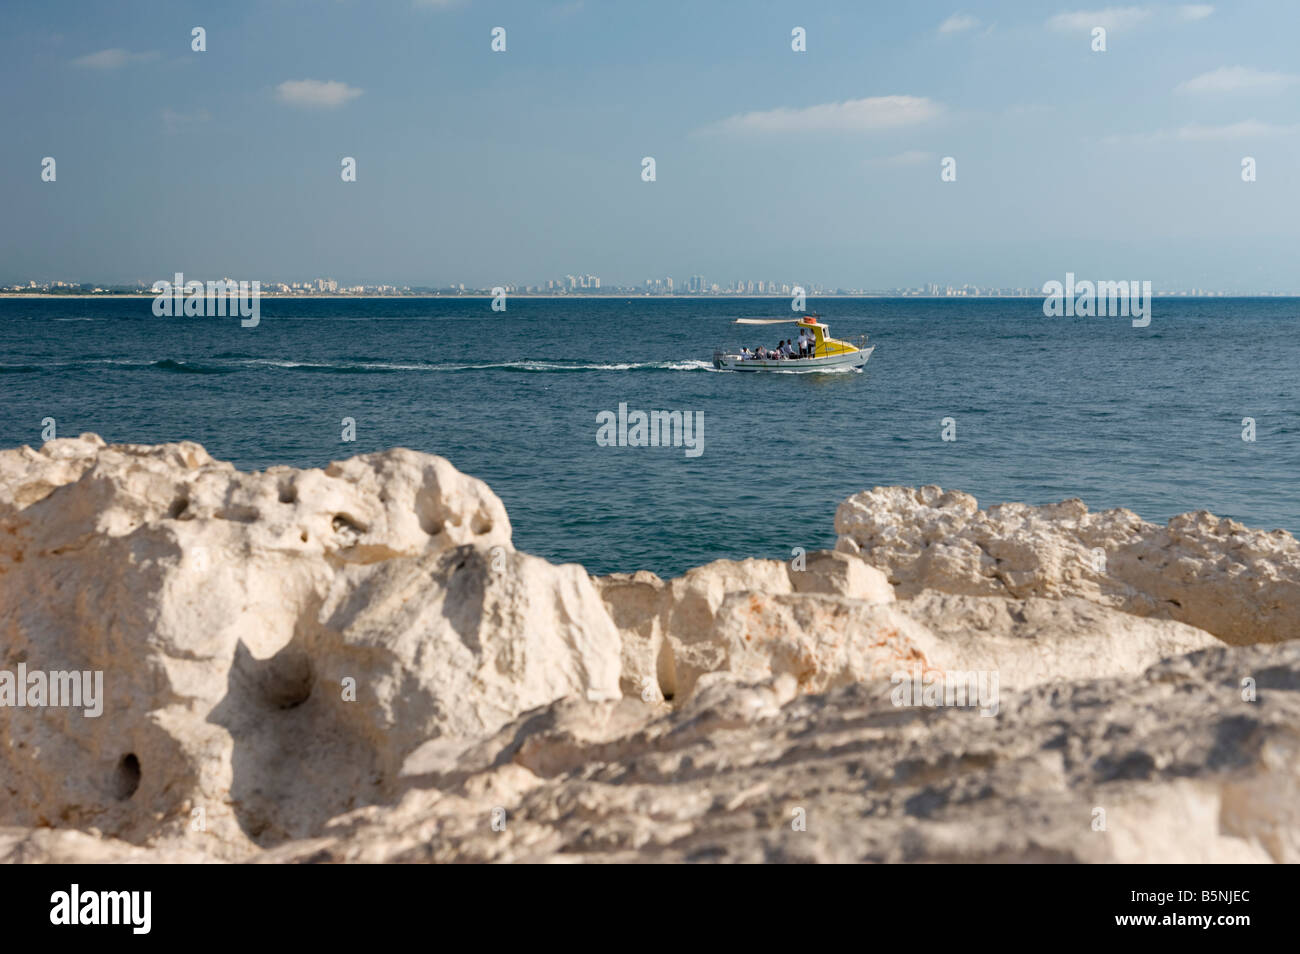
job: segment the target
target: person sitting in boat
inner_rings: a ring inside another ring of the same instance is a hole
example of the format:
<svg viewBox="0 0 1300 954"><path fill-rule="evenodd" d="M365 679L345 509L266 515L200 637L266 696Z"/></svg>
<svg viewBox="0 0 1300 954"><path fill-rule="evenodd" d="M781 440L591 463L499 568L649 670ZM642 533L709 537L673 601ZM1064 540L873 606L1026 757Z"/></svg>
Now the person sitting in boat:
<svg viewBox="0 0 1300 954"><path fill-rule="evenodd" d="M793 359L797 357L792 341L788 340L783 344L783 353L786 358Z"/></svg>

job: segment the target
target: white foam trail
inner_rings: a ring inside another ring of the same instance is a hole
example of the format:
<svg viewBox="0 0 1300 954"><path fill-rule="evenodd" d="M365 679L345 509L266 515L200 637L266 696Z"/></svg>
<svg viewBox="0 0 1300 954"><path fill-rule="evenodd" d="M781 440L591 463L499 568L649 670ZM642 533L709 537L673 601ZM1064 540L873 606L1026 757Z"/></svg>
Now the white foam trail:
<svg viewBox="0 0 1300 954"><path fill-rule="evenodd" d="M622 362L610 363L531 360L488 363L429 364L359 361L321 362L267 359L224 359L199 357L198 362L209 367L263 367L288 369L303 368L349 370L353 369L386 371L449 372L479 370L512 370L534 372L562 372L659 370L689 372L698 371L717 372L710 361L696 360L650 362ZM172 358L138 359L102 358L60 363L63 364L102 364L147 367L168 359L183 364L188 362Z"/></svg>
<svg viewBox="0 0 1300 954"><path fill-rule="evenodd" d="M250 359L241 363L249 365L289 368L301 367L380 370L404 370L436 372L479 370L518 370L535 372L612 371L638 370L715 371L710 362L699 360L652 362L595 363L530 360L507 362L464 364L407 364L372 362L325 363Z"/></svg>

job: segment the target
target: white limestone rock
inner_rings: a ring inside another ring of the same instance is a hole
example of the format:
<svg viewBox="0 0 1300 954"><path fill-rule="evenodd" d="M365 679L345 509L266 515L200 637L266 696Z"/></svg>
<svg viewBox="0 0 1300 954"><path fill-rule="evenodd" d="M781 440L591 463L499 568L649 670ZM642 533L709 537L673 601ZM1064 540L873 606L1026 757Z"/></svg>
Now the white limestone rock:
<svg viewBox="0 0 1300 954"><path fill-rule="evenodd" d="M836 512L837 548L882 569L903 597L928 589L964 595L1055 599L1076 596L1138 616L1179 620L1234 644L1287 640L1300 636L1300 545L1286 530L1254 531L1235 521L1203 512L1181 514L1160 527L1123 508L1093 514L1077 499L1040 507L1012 503L993 506L982 512L971 495L930 486L919 488L881 487L851 496Z"/></svg>
<svg viewBox="0 0 1300 954"><path fill-rule="evenodd" d="M310 834L334 814L384 796L408 752L429 738L488 733L526 709L569 695L600 699L618 696L619 637L586 573L513 552L505 509L489 488L438 458L405 450L363 455L317 471L275 467L263 473L241 473L193 444L109 446L91 435L0 453L0 669L103 671L103 715L92 719L71 708L0 708L0 824L90 828L135 844L166 843L218 857L241 857L260 844Z"/></svg>
<svg viewBox="0 0 1300 954"><path fill-rule="evenodd" d="M645 571L594 578L609 612L619 629L624 645L623 692L642 696L647 702L670 698L680 703L698 678L719 657L717 614L732 595L753 593L768 597L798 593L836 595L869 603L889 603L895 593L882 572L860 561L832 551L817 551L787 563L771 560L716 560L668 581Z"/></svg>
<svg viewBox="0 0 1300 954"><path fill-rule="evenodd" d="M838 549L790 560L715 561L668 581L646 572L597 578L513 550L508 515L492 491L439 458L398 449L312 469L242 473L192 443L112 446L89 435L0 453L0 670L103 670L103 716L68 708L0 706L0 861L709 861L1300 861L1297 645L1299 561L1294 539L1196 513L1157 527L1124 510L1090 515L1079 502L979 509L969 494L881 487L846 501L837 513ZM998 713L895 705L891 676L913 670L999 673ZM1107 832L1089 828L1095 806L1107 807ZM794 809L807 813L807 831L790 828Z"/></svg>

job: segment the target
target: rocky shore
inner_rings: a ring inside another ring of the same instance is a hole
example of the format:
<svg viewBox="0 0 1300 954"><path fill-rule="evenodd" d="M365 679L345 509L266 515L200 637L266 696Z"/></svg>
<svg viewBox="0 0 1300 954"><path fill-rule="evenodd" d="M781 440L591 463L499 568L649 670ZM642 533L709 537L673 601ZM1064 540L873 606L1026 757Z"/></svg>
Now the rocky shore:
<svg viewBox="0 0 1300 954"><path fill-rule="evenodd" d="M0 452L0 856L9 862L632 861L867 861L1300 862L1300 544L1287 532L1257 530L1199 511L1156 526L1123 509L1091 514L1081 502L987 507L962 492L887 486L854 495L835 512L836 549L777 560L715 561L669 581L647 572L599 577L514 550L508 513L491 489L439 457L398 449L311 469L242 473L194 444L112 445L89 435ZM99 699L68 699L69 674L103 673Z"/></svg>

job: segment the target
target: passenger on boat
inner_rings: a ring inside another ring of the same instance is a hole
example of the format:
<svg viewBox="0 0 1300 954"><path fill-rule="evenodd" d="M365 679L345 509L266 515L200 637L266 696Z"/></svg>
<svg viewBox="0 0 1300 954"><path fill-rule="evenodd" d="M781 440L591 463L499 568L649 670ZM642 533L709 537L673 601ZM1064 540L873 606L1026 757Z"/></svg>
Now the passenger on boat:
<svg viewBox="0 0 1300 954"><path fill-rule="evenodd" d="M801 357L807 358L812 356L815 345L815 340L811 332L807 329L803 329L800 334L800 349Z"/></svg>

